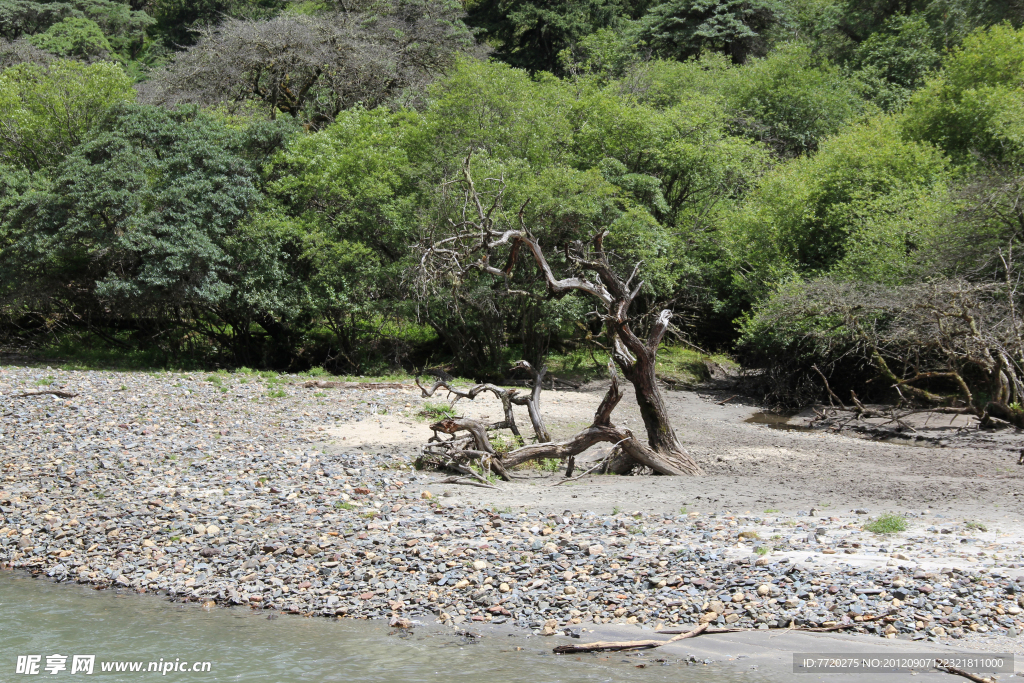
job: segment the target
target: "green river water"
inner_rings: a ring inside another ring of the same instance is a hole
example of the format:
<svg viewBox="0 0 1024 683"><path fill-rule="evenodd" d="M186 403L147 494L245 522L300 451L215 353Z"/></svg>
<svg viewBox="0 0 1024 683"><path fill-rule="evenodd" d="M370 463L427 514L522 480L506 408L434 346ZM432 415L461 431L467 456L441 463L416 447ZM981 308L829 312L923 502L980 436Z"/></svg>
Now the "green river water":
<svg viewBox="0 0 1024 683"><path fill-rule="evenodd" d="M403 637L384 623L281 615L270 620L266 613L238 608L205 610L196 604L180 605L155 596L94 590L73 584L56 584L17 572L0 571L0 682L29 680L174 681L263 683L357 681L414 683L419 681L511 683L584 682L596 681L727 683L764 680L757 673L722 663L689 664L676 657L658 653L555 656L550 651L552 645L571 642L565 637L531 637L510 631L482 630L483 638L467 639L439 626L423 625ZM162 671L166 662L209 662L209 671ZM72 671L74 655L95 655L92 675ZM37 675L18 673L18 658L39 655ZM143 671L101 671L103 665L118 662L141 662ZM65 669L50 673L46 669L49 655L63 655ZM150 661L159 663L161 672L146 671Z"/></svg>

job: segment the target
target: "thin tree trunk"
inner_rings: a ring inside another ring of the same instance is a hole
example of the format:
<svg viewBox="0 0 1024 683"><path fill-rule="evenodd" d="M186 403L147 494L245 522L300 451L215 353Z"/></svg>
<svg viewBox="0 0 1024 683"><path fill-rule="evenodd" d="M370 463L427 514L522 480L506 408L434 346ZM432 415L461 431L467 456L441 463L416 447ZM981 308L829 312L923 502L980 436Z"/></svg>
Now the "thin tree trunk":
<svg viewBox="0 0 1024 683"><path fill-rule="evenodd" d="M698 465L679 443L667 413L663 398L655 377L656 361L656 354L646 352L637 355L635 362L630 369L623 369L623 373L634 387L635 395L645 427L650 449L674 469L686 474L695 475L703 473ZM663 469L655 466L656 470Z"/></svg>

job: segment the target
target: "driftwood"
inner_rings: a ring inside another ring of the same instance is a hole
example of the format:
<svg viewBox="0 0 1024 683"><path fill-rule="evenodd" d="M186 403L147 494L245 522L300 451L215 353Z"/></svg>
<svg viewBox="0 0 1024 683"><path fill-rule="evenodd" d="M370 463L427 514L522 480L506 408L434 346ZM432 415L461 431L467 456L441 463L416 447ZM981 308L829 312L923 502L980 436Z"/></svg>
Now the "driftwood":
<svg viewBox="0 0 1024 683"><path fill-rule="evenodd" d="M706 623L687 631L679 630L659 630L655 632L660 635L674 635L669 640L605 641L579 645L568 645L558 646L552 650L557 654L566 654L611 651L619 651L656 648L684 639L696 637L703 634L720 634L752 631L758 629L736 628L715 628ZM815 632L830 632L855 627L867 622L885 618L889 614L882 614L864 618L863 621L829 627L816 628L812 627L795 627L790 630L795 630ZM946 667L950 672L965 676L981 683L993 683L988 679L983 679L950 667Z"/></svg>
<svg viewBox="0 0 1024 683"><path fill-rule="evenodd" d="M510 393L510 400L515 404L527 407L528 413L538 441L543 442L551 441L551 437L544 423L540 413L540 401L543 382L547 369L544 365L535 369L531 364L524 360L516 362L515 367L529 372L533 375L531 396L527 397L518 396Z"/></svg>
<svg viewBox="0 0 1024 683"><path fill-rule="evenodd" d="M495 486L481 481L475 480L476 476L474 472L474 477L452 477L438 482L441 484L455 484L468 485L485 488L494 489L499 489Z"/></svg>
<svg viewBox="0 0 1024 683"><path fill-rule="evenodd" d="M685 475L688 471L676 468L674 464L637 439L628 429L620 429L611 423L611 414L622 398L615 365L609 361L610 387L598 407L592 424L569 440L562 442L545 442L526 445L499 456L494 450L487 436L488 430L506 427L508 421L488 425L473 419L462 417L448 418L430 426L435 433L423 450L424 460L438 466L464 472L460 467L468 461L479 460L481 468L486 472L493 468L506 480L513 479L510 470L531 460L550 459L568 460L598 443L606 442L616 444L616 451L608 461L605 471L620 473L633 467L636 462L645 465L662 474ZM451 390L467 397L474 391L492 390L507 391L496 387L488 390L488 385L478 385L469 391ZM420 386L424 396L429 396L442 386L447 386L443 380L438 380L430 390ZM451 439L445 441L437 436L438 432L452 435ZM469 432L469 437L458 437L462 431ZM467 448L472 441L474 448Z"/></svg>
<svg viewBox="0 0 1024 683"><path fill-rule="evenodd" d="M17 398L44 395L54 395L63 398L68 399L76 397L79 394L57 390L42 390L40 391L26 392L24 393L13 395L12 398Z"/></svg>
<svg viewBox="0 0 1024 683"><path fill-rule="evenodd" d="M477 384L467 390L458 389L447 380L439 377L429 389L420 384L420 380L417 375L415 382L423 398L430 398L440 389L445 389L449 394L455 397L449 401L452 408L461 399L475 400L477 396L486 391L494 394L501 401L505 420L490 424L484 428L489 430L508 429L517 437L522 437L515 421L512 405L517 390L504 388L488 383ZM464 420L473 421L468 418L458 418Z"/></svg>
<svg viewBox="0 0 1024 683"><path fill-rule="evenodd" d="M567 654L612 651L620 651L642 649L651 649L661 647L682 640L699 636L704 633L726 633L739 631L744 629L712 629L706 622L689 631L680 633L666 641L650 640L624 641L601 641L587 644L575 645L564 645L553 648L554 654Z"/></svg>
<svg viewBox="0 0 1024 683"><path fill-rule="evenodd" d="M946 672L966 678L977 683L997 683L993 678L986 678L966 671L955 667L944 664L942 659L935 659L935 667Z"/></svg>
<svg viewBox="0 0 1024 683"><path fill-rule="evenodd" d="M554 390L555 386L560 385L576 390L582 387L581 383L552 376L546 376L545 381L549 383L549 388ZM514 386L525 386L532 387L535 381L531 379L527 380L519 379L505 379L502 383Z"/></svg>
<svg viewBox="0 0 1024 683"><path fill-rule="evenodd" d="M676 466L675 462L663 456L641 442L627 429L620 429L612 424L610 418L612 412L622 398L614 363L609 362L610 387L597 410L592 425L577 434L569 441L532 444L513 450L501 459L508 469L532 460L553 458L564 459L580 454L595 444L603 442L617 444L622 454L628 457L630 461L647 466L660 474L684 475L692 473Z"/></svg>
<svg viewBox="0 0 1024 683"><path fill-rule="evenodd" d="M360 382L345 382L318 380L314 380L303 383L303 388L335 388L358 389L374 390L385 389L400 389L405 388L405 385L398 383L382 383Z"/></svg>

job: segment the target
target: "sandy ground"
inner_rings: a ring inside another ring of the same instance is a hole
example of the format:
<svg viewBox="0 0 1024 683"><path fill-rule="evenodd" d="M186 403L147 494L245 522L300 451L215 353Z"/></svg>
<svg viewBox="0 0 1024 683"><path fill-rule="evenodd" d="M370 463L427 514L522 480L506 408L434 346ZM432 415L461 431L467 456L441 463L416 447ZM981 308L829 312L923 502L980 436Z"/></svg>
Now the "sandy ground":
<svg viewBox="0 0 1024 683"><path fill-rule="evenodd" d="M885 512L914 512L1016 528L1022 527L1024 467L1016 465L1024 434L1003 432L995 439L963 431L946 435L938 446L919 446L857 438L824 430L786 430L755 422L760 408L737 397L719 406L729 395L669 390L664 394L681 442L703 467L705 475L697 478L595 476L554 487L563 477L538 470L524 470L522 480L502 484L497 491L461 486L445 487L459 502L535 509L607 512L613 509L671 512L681 508L704 513L723 511L737 513L775 511L784 516L812 510L842 514L865 509L870 516ZM378 415L372 419L335 428L329 431L335 446L413 450L431 435L425 420L409 416ZM541 411L555 438L565 438L588 424L605 388L591 384L578 391L544 392ZM490 395L457 403L459 412L470 417L500 419L500 403ZM642 433L642 423L629 386L612 421ZM517 421L525 434L529 431L525 409L517 408ZM410 416L424 401L409 393ZM601 456L601 446L587 453L591 459Z"/></svg>

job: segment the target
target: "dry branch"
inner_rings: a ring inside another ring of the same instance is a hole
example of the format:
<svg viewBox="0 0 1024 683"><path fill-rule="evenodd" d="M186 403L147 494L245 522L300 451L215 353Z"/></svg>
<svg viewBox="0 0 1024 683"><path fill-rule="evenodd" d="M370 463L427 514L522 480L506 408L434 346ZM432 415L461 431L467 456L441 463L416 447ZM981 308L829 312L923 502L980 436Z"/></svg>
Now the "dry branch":
<svg viewBox="0 0 1024 683"><path fill-rule="evenodd" d="M27 397L43 395L54 395L63 398L68 399L76 397L79 394L57 390L44 390L40 391L27 392L11 396L15 398Z"/></svg>
<svg viewBox="0 0 1024 683"><path fill-rule="evenodd" d="M475 480L469 477L450 477L450 478L440 481L439 484L455 484L468 485L492 489L498 489L498 487L490 484Z"/></svg>
<svg viewBox="0 0 1024 683"><path fill-rule="evenodd" d="M681 640L698 636L709 630L709 625L705 623L688 632L677 635L667 641L647 640L609 642L605 641L579 645L564 645L553 648L554 654L568 654L609 651L619 651L639 649L650 649L660 647ZM720 631L730 631L733 629L724 629Z"/></svg>
<svg viewBox="0 0 1024 683"><path fill-rule="evenodd" d="M407 386L400 383L381 383L359 382L344 382L317 380L313 380L303 383L303 388L334 388L357 389L373 390L386 389L401 389Z"/></svg>
<svg viewBox="0 0 1024 683"><path fill-rule="evenodd" d="M936 668L946 672L966 678L977 683L997 683L993 678L986 678L966 671L955 667L946 665L942 663L942 660L936 658L935 663Z"/></svg>

